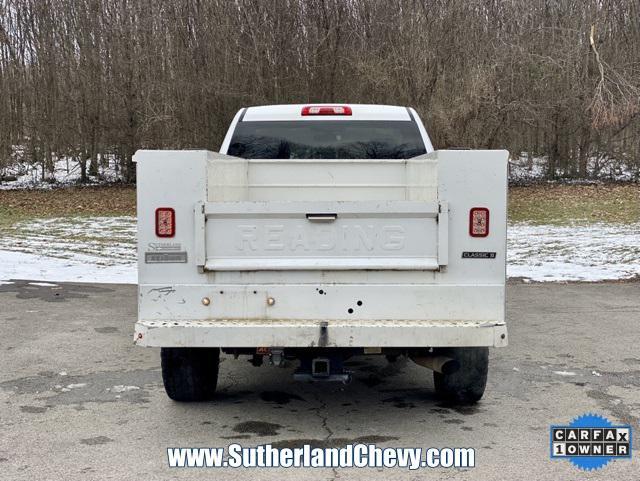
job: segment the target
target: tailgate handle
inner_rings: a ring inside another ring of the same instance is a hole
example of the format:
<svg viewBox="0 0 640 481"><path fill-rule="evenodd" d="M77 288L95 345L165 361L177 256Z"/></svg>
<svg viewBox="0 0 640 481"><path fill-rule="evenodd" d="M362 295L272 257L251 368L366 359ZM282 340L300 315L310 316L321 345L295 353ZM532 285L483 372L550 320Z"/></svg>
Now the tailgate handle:
<svg viewBox="0 0 640 481"><path fill-rule="evenodd" d="M338 217L336 213L307 213L306 218L311 222L331 222L335 221Z"/></svg>

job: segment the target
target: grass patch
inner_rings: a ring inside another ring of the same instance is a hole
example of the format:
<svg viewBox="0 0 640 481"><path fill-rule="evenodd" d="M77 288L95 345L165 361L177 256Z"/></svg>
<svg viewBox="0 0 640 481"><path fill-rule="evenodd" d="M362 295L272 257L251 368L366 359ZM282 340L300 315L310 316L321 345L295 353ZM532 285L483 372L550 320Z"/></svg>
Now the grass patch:
<svg viewBox="0 0 640 481"><path fill-rule="evenodd" d="M135 215L136 211L136 202L135 187L129 186L108 186L104 187L74 187L45 190L0 190L0 227L8 227L19 221L37 218L68 217L75 216L112 216Z"/></svg>
<svg viewBox="0 0 640 481"><path fill-rule="evenodd" d="M575 223L586 224L594 222L621 223L629 223L640 222L640 184L542 185L511 187L509 193L509 220L513 222L528 222L538 224L566 224ZM0 191L0 228L7 228L19 221L37 218L84 216L136 216L135 186L109 186L107 187L76 187L47 190L26 190Z"/></svg>
<svg viewBox="0 0 640 481"><path fill-rule="evenodd" d="M514 222L528 222L538 224L555 224L559 225L575 223L584 224L597 222L614 223L631 223L640 222L640 184L604 184L582 185L561 185L537 185L518 187L511 187L509 191L509 221Z"/></svg>

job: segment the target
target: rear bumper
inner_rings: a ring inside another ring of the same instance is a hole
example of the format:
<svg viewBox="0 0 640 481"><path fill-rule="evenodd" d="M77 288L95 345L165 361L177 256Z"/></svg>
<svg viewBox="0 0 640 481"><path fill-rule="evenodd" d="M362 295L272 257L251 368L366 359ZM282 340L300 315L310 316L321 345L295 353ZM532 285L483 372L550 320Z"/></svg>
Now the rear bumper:
<svg viewBox="0 0 640 481"><path fill-rule="evenodd" d="M377 319L384 323L411 320L422 321L426 319L454 324L460 320L468 320L497 322L504 321L505 289L503 284L440 284L416 283L435 273L411 272L388 272L366 271L360 274L369 278L369 283L338 283L345 273L336 271L328 274L323 282L305 283L236 284L215 282L191 285L187 284L143 284L139 286L139 304L138 319L146 321L247 320L242 322L261 324L289 326L303 324L307 321L332 320L333 325L355 325L359 327L372 327ZM283 280L292 277L300 278L293 271L279 274ZM387 279L392 281L403 278L406 283L393 282L375 283ZM250 274L240 273L239 281ZM299 273L305 280L309 273ZM219 326L221 321L215 321L212 325ZM201 301L206 298L210 301L206 304ZM269 304L269 297L276 302ZM429 328L430 322L422 323Z"/></svg>
<svg viewBox="0 0 640 481"><path fill-rule="evenodd" d="M141 346L158 347L363 347L437 347L506 346L508 341L505 322L491 321L364 320L333 321L303 320L144 320L135 324L134 343Z"/></svg>

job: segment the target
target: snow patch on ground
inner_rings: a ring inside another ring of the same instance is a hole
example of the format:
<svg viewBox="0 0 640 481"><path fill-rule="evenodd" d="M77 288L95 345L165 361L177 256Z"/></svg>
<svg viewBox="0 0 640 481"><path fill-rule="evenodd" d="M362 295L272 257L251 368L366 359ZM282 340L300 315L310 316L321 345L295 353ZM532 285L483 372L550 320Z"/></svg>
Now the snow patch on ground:
<svg viewBox="0 0 640 481"><path fill-rule="evenodd" d="M137 283L136 248L136 219L132 217L86 217L84 218L66 218L40 219L16 224L12 230L0 236L0 280L21 279L67 282L124 283Z"/></svg>
<svg viewBox="0 0 640 481"><path fill-rule="evenodd" d="M136 217L123 216L125 217L80 217L39 219L17 223L14 227L0 238L0 249L36 254L47 257L66 259L73 259L79 256L85 256L90 259L94 259L97 264L107 266L136 261Z"/></svg>
<svg viewBox="0 0 640 481"><path fill-rule="evenodd" d="M41 165L34 165L28 162L18 161L0 170L0 178L11 178L16 180L7 180L0 182L0 190L28 189L47 189L78 184L81 177L81 170L78 162L64 157L54 161L52 171L45 170L45 177L43 181ZM107 183L119 181L119 177L116 160L112 158L106 157L100 159L98 167L98 176L88 176L89 183ZM87 161L87 170L90 165ZM23 157L21 154L16 157Z"/></svg>
<svg viewBox="0 0 640 481"><path fill-rule="evenodd" d="M590 157L587 161L587 173L590 181L637 182L640 178L640 167L621 160L595 157ZM524 184L541 181L546 178L548 162L547 156L529 157L526 153L522 153L518 158L509 160L509 182L515 184ZM567 171L560 166L555 170L556 178L563 179L568 182L585 182L585 179L575 179L575 173Z"/></svg>
<svg viewBox="0 0 640 481"><path fill-rule="evenodd" d="M0 278L5 279L45 279L50 281L65 282L108 283L137 284L137 267L135 263L112 265L103 265L104 260L91 257L74 256L70 259L64 259L4 250L0 250Z"/></svg>
<svg viewBox="0 0 640 481"><path fill-rule="evenodd" d="M116 385L111 388L107 388L106 391L110 392L121 393L136 390L140 390L140 387L132 385Z"/></svg>
<svg viewBox="0 0 640 481"><path fill-rule="evenodd" d="M56 282L137 283L136 248L136 219L132 217L87 217L79 218L41 219L16 224L13 229L0 235L0 285L12 279L38 280ZM631 278L640 275L640 224L601 224L562 226L518 223L509 225L507 271L509 277L519 277L533 281L598 281Z"/></svg>
<svg viewBox="0 0 640 481"><path fill-rule="evenodd" d="M574 226L533 225L522 223L510 225L508 231L507 271L508 277L521 277L535 281L596 281L631 278L640 275L640 223L626 225L620 224L597 224Z"/></svg>

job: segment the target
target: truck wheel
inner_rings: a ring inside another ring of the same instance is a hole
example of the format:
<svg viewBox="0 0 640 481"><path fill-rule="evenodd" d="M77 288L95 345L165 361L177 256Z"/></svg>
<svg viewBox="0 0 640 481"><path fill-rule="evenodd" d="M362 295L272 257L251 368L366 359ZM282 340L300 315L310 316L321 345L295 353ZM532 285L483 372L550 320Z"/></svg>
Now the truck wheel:
<svg viewBox="0 0 640 481"><path fill-rule="evenodd" d="M216 348L161 348L161 361L163 382L166 393L172 400L181 402L204 401L212 399L216 389L218 375L220 350Z"/></svg>
<svg viewBox="0 0 640 481"><path fill-rule="evenodd" d="M437 349L438 355L448 356L459 361L461 369L451 374L443 374L434 371L434 381L436 393L445 401L454 404L473 404L482 398L486 386L488 370L488 347L467 347L465 348L447 348Z"/></svg>

